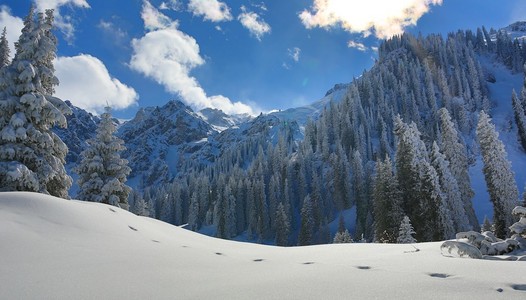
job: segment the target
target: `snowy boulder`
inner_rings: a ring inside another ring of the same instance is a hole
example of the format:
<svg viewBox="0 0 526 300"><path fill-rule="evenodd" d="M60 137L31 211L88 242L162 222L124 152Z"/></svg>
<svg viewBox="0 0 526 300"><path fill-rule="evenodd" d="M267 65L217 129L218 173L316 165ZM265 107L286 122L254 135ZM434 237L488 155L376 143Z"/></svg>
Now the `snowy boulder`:
<svg viewBox="0 0 526 300"><path fill-rule="evenodd" d="M491 243L498 242L499 240L499 239L495 237L494 233L490 231L486 231L481 234L485 237L485 241L487 241Z"/></svg>
<svg viewBox="0 0 526 300"><path fill-rule="evenodd" d="M469 231L467 232L461 232L456 234L456 239L459 240L465 239L470 244L480 249L481 243L487 238L483 235L475 231Z"/></svg>
<svg viewBox="0 0 526 300"><path fill-rule="evenodd" d="M509 253L515 250L519 247L519 243L516 240L512 239L508 239L504 241L500 241L492 243L487 241L484 241L481 243L480 252L485 255L502 255L508 253Z"/></svg>
<svg viewBox="0 0 526 300"><path fill-rule="evenodd" d="M482 254L480 250L476 247L470 244L462 242L456 241L445 241L441 246L441 252L443 256L452 257L467 258L482 259Z"/></svg>

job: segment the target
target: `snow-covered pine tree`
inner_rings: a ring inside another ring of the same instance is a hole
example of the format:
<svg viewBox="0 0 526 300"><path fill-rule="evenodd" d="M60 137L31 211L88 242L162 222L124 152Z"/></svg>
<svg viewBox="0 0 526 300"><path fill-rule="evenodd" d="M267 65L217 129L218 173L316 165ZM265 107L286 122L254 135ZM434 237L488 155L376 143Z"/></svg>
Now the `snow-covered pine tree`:
<svg viewBox="0 0 526 300"><path fill-rule="evenodd" d="M55 124L64 127L68 126L64 115L72 113L69 107L60 99L52 96L43 86L43 79L47 76L54 76L51 68L45 75L38 67L40 55L53 59L56 55L56 48L48 47L44 44L39 44L46 34L50 34L52 24L35 26L33 6L24 20L24 25L21 36L15 45L16 51L15 56L9 67L3 69L1 78L0 109L0 174L0 190L18 190L40 192L63 198L68 198L68 191L72 182L64 169L65 157L68 149L58 136L50 130Z"/></svg>
<svg viewBox="0 0 526 300"><path fill-rule="evenodd" d="M481 227L481 233L483 233L487 231L492 231L492 225L486 215L484 218L484 219L483 223Z"/></svg>
<svg viewBox="0 0 526 300"><path fill-rule="evenodd" d="M133 189L128 197L133 199L132 201L130 198L129 202L133 204L133 209L131 209L132 212L139 216L146 216L146 217L150 216L148 206L148 204L144 199L141 194L134 190Z"/></svg>
<svg viewBox="0 0 526 300"><path fill-rule="evenodd" d="M310 196L311 195L307 195L304 200L302 209L301 210L301 223L300 230L298 238L298 246L310 245L312 244L313 230L312 206L312 202Z"/></svg>
<svg viewBox="0 0 526 300"><path fill-rule="evenodd" d="M277 207L275 219L275 229L276 233L275 242L277 246L288 246L288 240L290 232L290 224L286 213L285 208L282 202L280 202Z"/></svg>
<svg viewBox="0 0 526 300"><path fill-rule="evenodd" d="M374 178L373 195L374 222L375 232L375 240L381 242L392 243L396 242L398 232L398 228L403 215L401 207L401 201L402 201L397 179L393 171L392 163L388 155L384 161L378 161L376 164L376 173Z"/></svg>
<svg viewBox="0 0 526 300"><path fill-rule="evenodd" d="M515 91L514 89L512 92L512 105L518 132L518 139L520 142L524 151L526 151L526 115L524 109L524 108Z"/></svg>
<svg viewBox="0 0 526 300"><path fill-rule="evenodd" d="M9 65L10 63L10 51L8 42L7 37L7 31L5 26L2 33L0 37L0 69L5 67Z"/></svg>
<svg viewBox="0 0 526 300"><path fill-rule="evenodd" d="M404 216L400 224L399 230L399 234L397 239L397 243L406 244L416 243L417 241L413 236L415 233L414 229L408 216Z"/></svg>
<svg viewBox="0 0 526 300"><path fill-rule="evenodd" d="M106 203L112 205L119 206L124 209L128 208L127 198L131 189L125 183L131 170L128 166L128 160L120 158L120 152L125 149L123 140L115 136L116 127L111 117L111 111L109 107L105 107L105 112L101 116L101 120L97 128L96 137L87 141L89 146L81 154L81 161L74 170L79 176L78 181L79 189L77 197L81 200Z"/></svg>
<svg viewBox="0 0 526 300"><path fill-rule="evenodd" d="M448 209L451 214L451 218L454 224L454 232L462 232L470 230L471 228L468 223L468 219L466 215L457 182L451 173L449 166L449 163L441 152L436 142L433 142L431 156L431 162L439 177L441 189L444 194Z"/></svg>
<svg viewBox="0 0 526 300"><path fill-rule="evenodd" d="M351 236L348 230L346 229L342 232L338 232L336 233L334 238L333 241L334 244L343 243L352 243L353 241Z"/></svg>
<svg viewBox="0 0 526 300"><path fill-rule="evenodd" d="M447 109L443 108L439 110L442 142L440 146L443 154L449 163L449 167L452 175L456 179L461 196L465 212L469 221L469 225L475 230L479 230L480 226L472 204L472 200L474 193L471 187L471 183L468 171L468 159L466 147L460 142L459 135Z"/></svg>
<svg viewBox="0 0 526 300"><path fill-rule="evenodd" d="M513 223L513 219L511 213L514 207L518 205L519 195L513 172L504 147L494 126L491 122L491 118L483 111L481 111L476 132L479 143L484 164L483 171L487 187L493 207L494 214L493 218L495 227L495 235L500 238L504 238L507 234L508 229Z"/></svg>

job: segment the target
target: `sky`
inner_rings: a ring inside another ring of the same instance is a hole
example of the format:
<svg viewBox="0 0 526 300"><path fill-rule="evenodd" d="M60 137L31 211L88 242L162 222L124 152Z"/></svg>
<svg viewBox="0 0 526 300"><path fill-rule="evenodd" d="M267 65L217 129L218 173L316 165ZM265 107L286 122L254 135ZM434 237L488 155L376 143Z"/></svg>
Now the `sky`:
<svg viewBox="0 0 526 300"><path fill-rule="evenodd" d="M1 0L0 5L0 28L7 27L8 39L12 45L18 38L23 20L33 2L38 10L54 7L56 32L59 42L55 63L56 75L61 83L56 89L56 96L98 115L108 103L112 107L114 116L123 119L131 119L140 107L161 106L173 99L181 100L195 109L210 107L220 109L230 114L243 113L255 114L305 105L322 98L326 91L338 83L348 83L372 66L377 56L376 50L381 40L406 31L416 34L446 33L462 29L475 29L483 25L488 28L501 28L520 20L526 20L526 1L522 0L291 0L284 1L194 0Z"/></svg>

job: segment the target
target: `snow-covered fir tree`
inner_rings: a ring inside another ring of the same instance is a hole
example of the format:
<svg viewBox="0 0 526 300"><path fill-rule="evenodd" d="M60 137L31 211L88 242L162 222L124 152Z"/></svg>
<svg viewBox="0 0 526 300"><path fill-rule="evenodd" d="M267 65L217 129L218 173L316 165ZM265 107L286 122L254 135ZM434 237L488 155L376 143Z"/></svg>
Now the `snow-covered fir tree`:
<svg viewBox="0 0 526 300"><path fill-rule="evenodd" d="M301 223L300 230L298 238L298 246L310 245L312 244L313 230L312 206L312 203L310 195L307 195L304 200L302 209L301 210Z"/></svg>
<svg viewBox="0 0 526 300"><path fill-rule="evenodd" d="M479 224L472 204L472 200L474 193L471 186L471 182L468 171L468 160L466 147L460 141L459 134L452 121L449 112L445 107L439 110L441 134L441 150L449 164L450 171L457 183L466 215L467 215L469 224L474 230L478 230Z"/></svg>
<svg viewBox="0 0 526 300"><path fill-rule="evenodd" d="M290 225L283 203L280 202L277 207L275 221L275 228L276 234L275 241L277 246L287 246L290 232Z"/></svg>
<svg viewBox="0 0 526 300"><path fill-rule="evenodd" d="M128 201L130 204L131 209L129 210L139 216L144 216L148 217L149 215L149 211L147 202L144 199L141 194L134 190L132 190L129 195Z"/></svg>
<svg viewBox="0 0 526 300"><path fill-rule="evenodd" d="M376 164L376 173L374 179L374 185L372 198L373 202L374 214L375 240L379 242L392 243L396 242L397 234L398 236L398 228L403 215L401 207L402 197L399 188L397 179L393 171L393 165L388 155L384 161L378 161Z"/></svg>
<svg viewBox="0 0 526 300"><path fill-rule="evenodd" d="M9 65L10 63L10 51L8 42L7 37L7 30L5 26L0 37L0 69L5 67Z"/></svg>
<svg viewBox="0 0 526 300"><path fill-rule="evenodd" d="M410 220L408 216L404 216L404 217L401 222L399 228L399 235L398 233L397 243L405 244L416 243L417 241L414 237L415 232Z"/></svg>
<svg viewBox="0 0 526 300"><path fill-rule="evenodd" d="M481 233L488 231L492 231L492 225L488 218L487 219L487 215L486 217L485 215L483 223L481 227Z"/></svg>
<svg viewBox="0 0 526 300"><path fill-rule="evenodd" d="M465 212L459 188L456 179L451 173L449 166L449 162L441 152L437 143L433 142L431 155L431 162L439 177L439 182L446 201L448 210L451 214L451 218L454 224L454 232L461 232L470 230L471 228L468 223L468 218Z"/></svg>
<svg viewBox="0 0 526 300"><path fill-rule="evenodd" d="M128 160L120 158L120 152L124 150L123 140L115 136L116 127L111 117L111 111L109 107L106 107L105 112L101 116L101 120L97 129L96 137L87 141L89 147L81 153L81 161L75 169L75 171L79 176L77 181L79 188L77 198L81 200L106 203L112 205L119 206L124 209L128 209L128 204L127 199L131 189L125 183L131 170L128 166Z"/></svg>
<svg viewBox="0 0 526 300"><path fill-rule="evenodd" d="M514 89L512 92L512 105L514 113L516 125L517 125L518 137L523 149L524 150L526 151L526 115L524 109L523 103L522 102L518 97Z"/></svg>
<svg viewBox="0 0 526 300"><path fill-rule="evenodd" d="M8 67L2 68L0 100L0 186L3 191L17 190L41 192L68 199L68 191L72 182L64 169L65 157L68 149L59 137L50 130L55 125L63 127L67 126L65 115L71 113L69 107L60 99L52 96L49 90L45 88L46 78L55 78L51 84L55 85L59 82L53 74L52 61L56 55L56 48L42 41L51 36L52 19L47 23L35 23L34 9L32 6L25 20L21 36L15 45L16 51L14 58ZM39 68L42 57L48 57L50 64L47 69Z"/></svg>
<svg viewBox="0 0 526 300"><path fill-rule="evenodd" d="M494 216L493 217L495 229L495 235L500 238L504 238L507 234L508 229L513 223L511 212L518 203L519 197L517 187L511 165L507 158L507 154L503 144L499 139L499 135L494 126L491 122L491 118L482 110L479 120L476 131L484 164L483 171L487 187L493 207Z"/></svg>
<svg viewBox="0 0 526 300"><path fill-rule="evenodd" d="M333 240L333 243L337 244L340 243L352 243L353 241L351 236L348 230L346 229L342 232L337 232Z"/></svg>

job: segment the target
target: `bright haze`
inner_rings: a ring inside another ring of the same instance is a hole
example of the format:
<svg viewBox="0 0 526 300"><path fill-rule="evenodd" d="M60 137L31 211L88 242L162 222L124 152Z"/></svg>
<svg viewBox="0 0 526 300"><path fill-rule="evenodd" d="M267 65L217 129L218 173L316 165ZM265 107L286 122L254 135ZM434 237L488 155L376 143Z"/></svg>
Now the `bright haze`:
<svg viewBox="0 0 526 300"><path fill-rule="evenodd" d="M236 0L141 0L119 1L95 0L4 0L0 5L0 27L7 27L9 43L13 44L18 37L31 3L39 10L55 8L56 33L59 40L58 57L55 63L56 74L62 84L56 89L57 96L93 113L101 113L107 104L112 105L115 117L132 118L139 107L162 105L171 99L179 99L195 109L209 107L221 109L230 114L245 113L254 114L304 105L319 99L335 84L349 82L374 64L380 40L406 31L443 34L460 29L475 29L483 25L487 28L500 28L526 17L526 2L522 0L495 1L491 0L367 0L240 1Z"/></svg>

